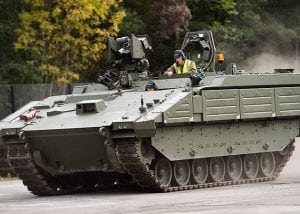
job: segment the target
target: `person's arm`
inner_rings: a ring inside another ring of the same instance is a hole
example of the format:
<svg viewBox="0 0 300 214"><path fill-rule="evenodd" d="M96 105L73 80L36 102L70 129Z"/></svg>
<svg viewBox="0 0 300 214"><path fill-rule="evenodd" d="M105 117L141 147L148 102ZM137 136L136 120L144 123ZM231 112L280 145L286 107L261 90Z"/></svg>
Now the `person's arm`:
<svg viewBox="0 0 300 214"><path fill-rule="evenodd" d="M164 75L171 76L175 73L175 65L174 64L172 65L168 68L166 70L164 73Z"/></svg>

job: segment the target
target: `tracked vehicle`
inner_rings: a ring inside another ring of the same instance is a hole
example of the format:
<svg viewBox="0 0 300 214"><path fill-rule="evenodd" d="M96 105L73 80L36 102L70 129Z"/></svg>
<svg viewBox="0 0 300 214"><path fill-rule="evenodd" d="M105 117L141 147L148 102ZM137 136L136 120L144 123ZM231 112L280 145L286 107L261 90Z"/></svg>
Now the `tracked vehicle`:
<svg viewBox="0 0 300 214"><path fill-rule="evenodd" d="M277 71L277 73L253 74L238 70L234 64L225 71L214 71L216 53L211 31L188 32L182 46L188 58L195 60L198 68L198 73L194 75L155 78L150 79L148 71L149 65L146 53L151 50L151 44L147 36L132 36L109 40L109 51L111 58L110 70L97 79L101 84L81 86L74 89L73 94L65 96L50 97L40 102L31 103L19 113L18 117L2 126L1 134L4 144L8 149L7 157L11 166L31 192L36 195L55 195L89 190L117 184L135 182L145 191L156 192L163 192L275 180L288 161L294 148L295 137L299 136L300 100L300 74Z"/></svg>

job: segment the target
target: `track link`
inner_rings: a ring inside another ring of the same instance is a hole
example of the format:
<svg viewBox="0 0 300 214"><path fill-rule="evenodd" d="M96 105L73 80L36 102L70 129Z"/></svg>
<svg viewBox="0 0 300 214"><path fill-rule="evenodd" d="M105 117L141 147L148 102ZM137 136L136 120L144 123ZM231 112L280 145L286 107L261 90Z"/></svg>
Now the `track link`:
<svg viewBox="0 0 300 214"><path fill-rule="evenodd" d="M167 187L163 185L156 179L153 171L149 169L149 166L143 161L142 156L140 145L140 142L130 141L132 142L127 142L125 143L121 142L116 145L116 155L118 159L122 165L127 171L135 180L142 189L148 191L162 192L167 191L168 187Z"/></svg>
<svg viewBox="0 0 300 214"><path fill-rule="evenodd" d="M41 196L62 194L67 193L50 184L50 182L46 180L45 176L41 174L35 165L27 143L23 142L14 143L8 143L8 160L10 164L19 177L23 182L24 185L27 186L28 190L32 192L33 194Z"/></svg>
<svg viewBox="0 0 300 214"><path fill-rule="evenodd" d="M214 182L202 184L189 185L181 186L174 186L168 187L161 184L154 174L153 170L150 170L149 166L143 160L141 149L141 140L133 139L124 139L116 141L116 155L121 164L124 168L135 180L140 187L144 190L154 192L169 192L186 190L206 188L221 186L244 184L252 183L269 181L274 180L279 176L286 164L289 160L294 150L294 142L291 143L289 151L286 155L279 158L277 162L277 167L272 177L261 177L253 179L243 179L235 181L230 181Z"/></svg>
<svg viewBox="0 0 300 214"><path fill-rule="evenodd" d="M148 164L144 161L141 146L141 140L133 139L123 139L116 142L116 156L124 168L134 179L135 181L143 190L153 192L167 192L214 187L240 184L253 183L273 180L277 178L290 158L294 149L293 143L291 143L289 152L284 156L277 158L277 167L273 177L262 177L254 179L244 179L236 181L227 181L201 184L180 186L163 186L154 174L153 170L151 170ZM8 161L10 165L22 180L25 186L34 194L40 196L44 196L64 194L68 194L78 192L91 191L95 188L78 188L78 186L70 186L66 188L59 184L59 182L53 177L42 174L43 172L35 165L28 143L21 141L19 139L15 139L8 143Z"/></svg>
<svg viewBox="0 0 300 214"><path fill-rule="evenodd" d="M7 159L7 149L5 145L0 145L0 177L7 177L8 175L12 176L16 175L15 174L9 165L9 163Z"/></svg>
<svg viewBox="0 0 300 214"><path fill-rule="evenodd" d="M79 174L81 173L73 174L56 176L52 176L44 173L42 169L38 168L34 162L28 143L15 138L16 139L10 139L6 142L8 146L8 161L15 172L23 182L29 191L36 195L41 196L50 196L57 195L78 193L83 192L90 192L97 191L101 188L103 188L103 184L101 179L97 175L93 174Z"/></svg>

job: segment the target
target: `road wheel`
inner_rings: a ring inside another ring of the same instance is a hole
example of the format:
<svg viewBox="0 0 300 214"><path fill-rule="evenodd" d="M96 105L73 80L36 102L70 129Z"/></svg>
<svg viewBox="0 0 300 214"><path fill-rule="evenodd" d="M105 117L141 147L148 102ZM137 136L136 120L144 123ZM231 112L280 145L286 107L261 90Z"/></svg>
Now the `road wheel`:
<svg viewBox="0 0 300 214"><path fill-rule="evenodd" d="M202 184L206 183L206 182L208 175L208 165L206 159L194 159L191 164L191 170L192 182L196 184Z"/></svg>
<svg viewBox="0 0 300 214"><path fill-rule="evenodd" d="M272 152L268 152L266 153L262 153L260 157L260 168L263 176L267 177L271 177L273 174L275 170L275 160L274 156Z"/></svg>
<svg viewBox="0 0 300 214"><path fill-rule="evenodd" d="M189 162L186 160L181 160L179 161L175 161L173 165L173 170L174 180L175 184L179 186L183 186L187 185L190 179L190 171Z"/></svg>
<svg viewBox="0 0 300 214"><path fill-rule="evenodd" d="M228 156L226 164L228 178L233 181L235 181L239 180L242 174L242 160L240 156L238 155L234 156Z"/></svg>
<svg viewBox="0 0 300 214"><path fill-rule="evenodd" d="M247 178L252 179L256 178L258 174L259 167L259 163L258 158L256 154L247 154L246 156L245 154L243 165L245 174Z"/></svg>
<svg viewBox="0 0 300 214"><path fill-rule="evenodd" d="M169 186L171 184L172 176L172 168L169 160L165 158L160 158L156 163L155 165L154 172L157 179L165 186Z"/></svg>
<svg viewBox="0 0 300 214"><path fill-rule="evenodd" d="M225 162L223 157L214 157L216 158L212 158L211 157L209 166L210 172L210 178L211 178L213 182L219 182L224 180L225 174Z"/></svg>

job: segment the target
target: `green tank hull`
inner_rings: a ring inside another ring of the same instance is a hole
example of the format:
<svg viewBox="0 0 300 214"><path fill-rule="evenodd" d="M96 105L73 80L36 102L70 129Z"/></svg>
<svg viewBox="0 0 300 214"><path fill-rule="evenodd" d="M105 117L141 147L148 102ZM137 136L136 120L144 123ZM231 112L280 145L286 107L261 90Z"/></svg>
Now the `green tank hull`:
<svg viewBox="0 0 300 214"><path fill-rule="evenodd" d="M233 71L230 75L208 72L209 65L215 60L208 58L199 60L207 70L206 77L199 82L194 76L191 83L190 78L180 77L153 79L151 84L155 84L155 90L146 91L149 80L133 81L137 74L123 71L121 73L123 87L117 88L115 82L116 77L112 71L100 79L108 88L98 84L76 87L72 95L51 97L39 102L34 102L13 115L1 127L2 145L8 150L7 159L10 165L30 191L37 195L55 195L113 187L117 185L135 183L145 191L164 192L267 181L277 178L291 156L294 149L295 138L299 136L300 116L300 75L291 73L263 74L249 74ZM137 52L130 62L130 69L139 63L134 60L142 60L147 68L143 52ZM212 37L202 44L203 53L213 57L214 46L207 49L207 44L212 44ZM140 40L132 36L136 47L144 47L145 43L138 45ZM194 47L184 41L184 47L194 52ZM209 34L196 33L201 41ZM115 65L123 65L118 58ZM186 41L197 42L194 38ZM117 41L126 41L130 38L124 39ZM128 53L125 49L121 54ZM33 113L37 114L29 118Z"/></svg>

